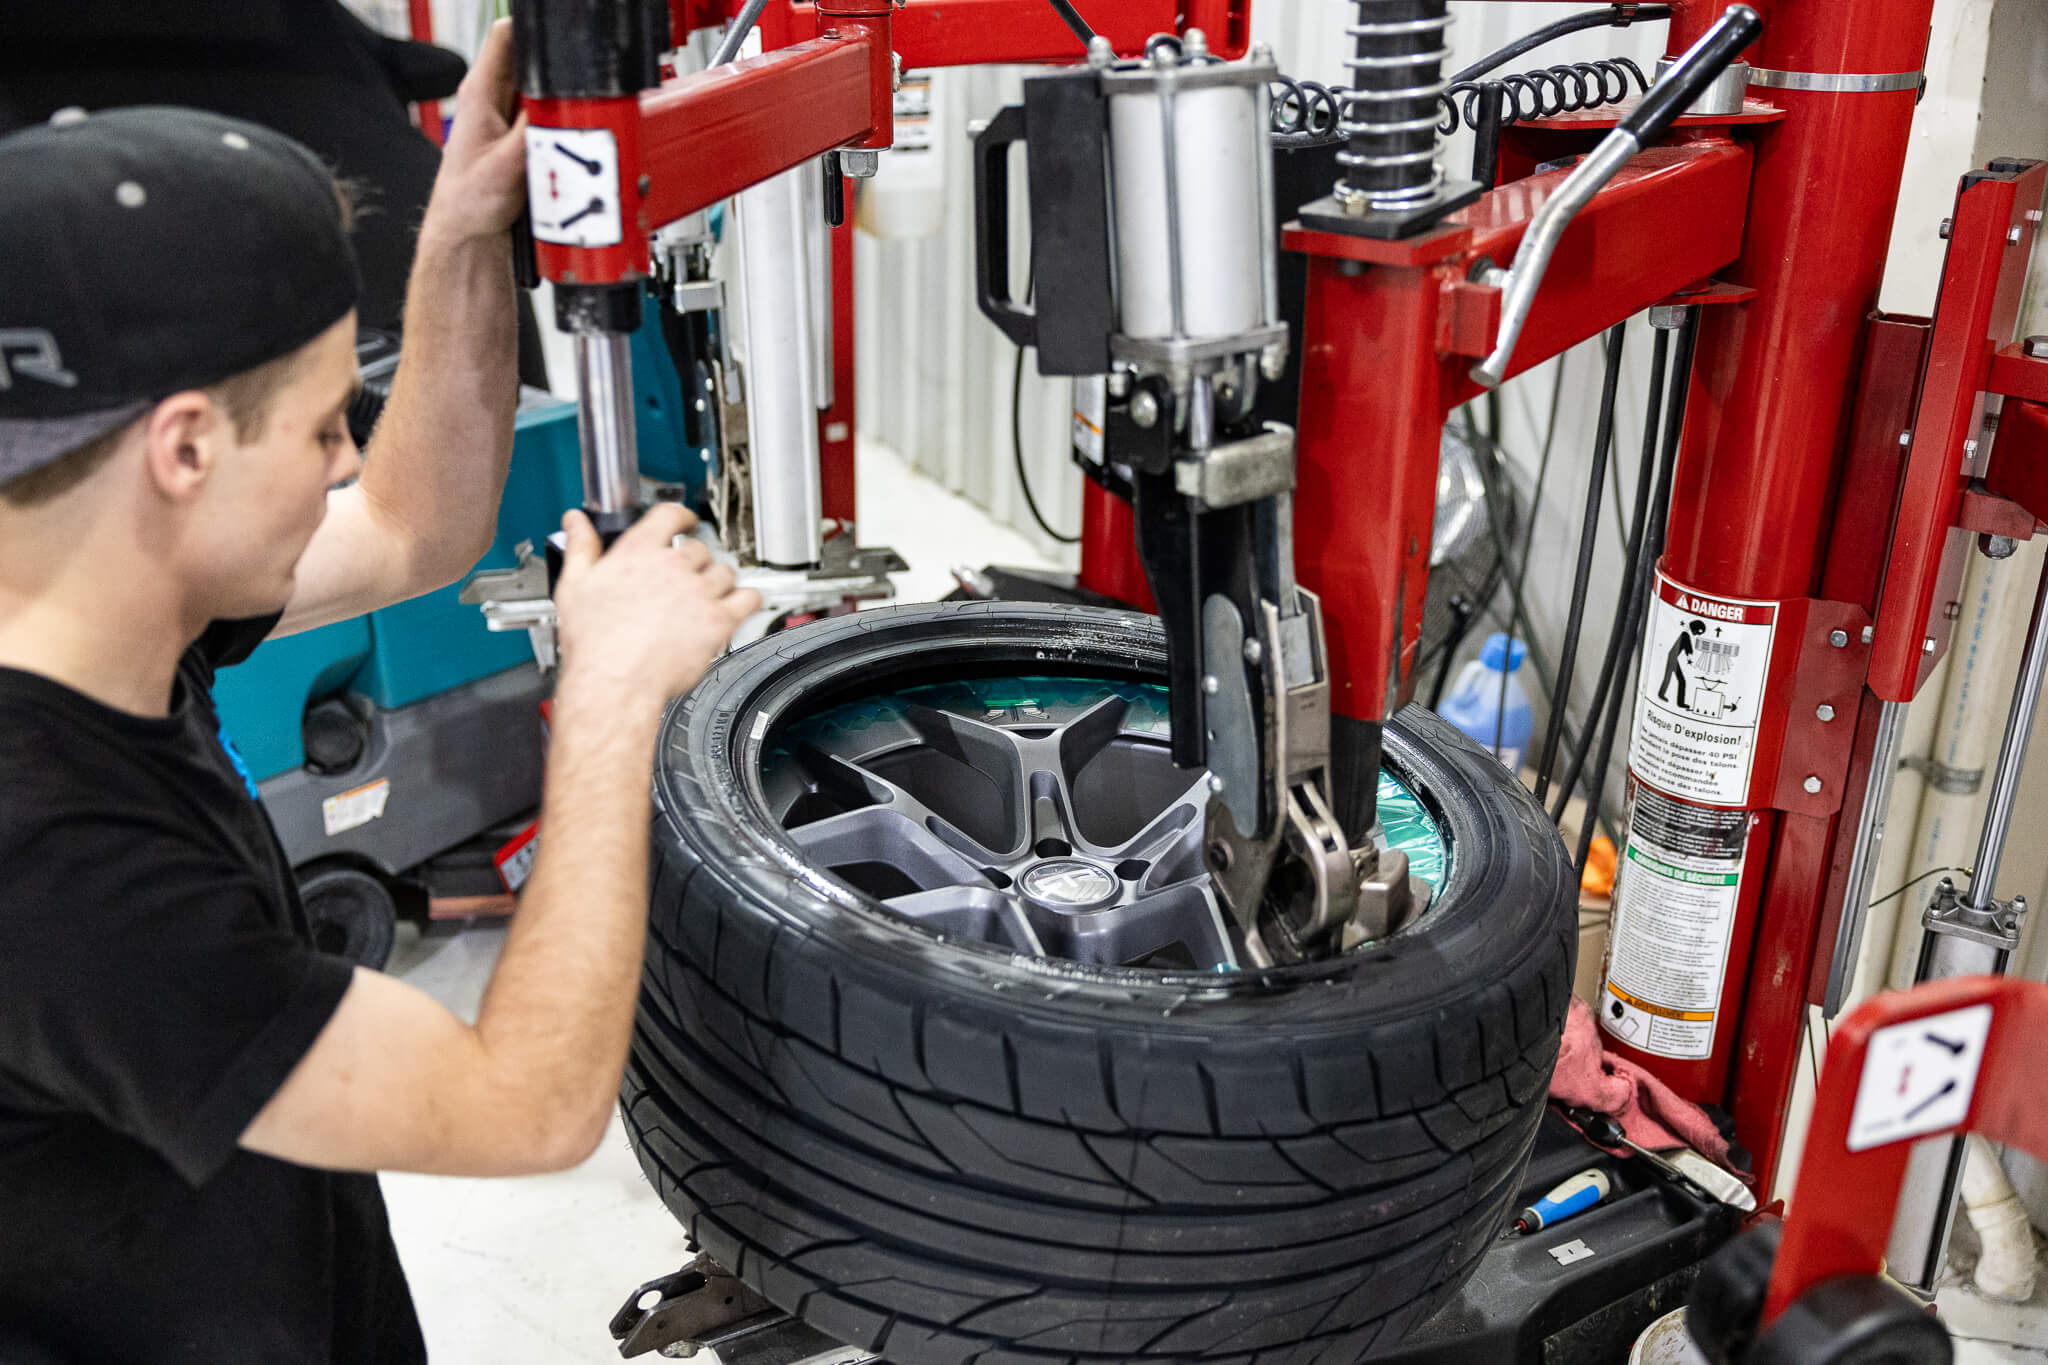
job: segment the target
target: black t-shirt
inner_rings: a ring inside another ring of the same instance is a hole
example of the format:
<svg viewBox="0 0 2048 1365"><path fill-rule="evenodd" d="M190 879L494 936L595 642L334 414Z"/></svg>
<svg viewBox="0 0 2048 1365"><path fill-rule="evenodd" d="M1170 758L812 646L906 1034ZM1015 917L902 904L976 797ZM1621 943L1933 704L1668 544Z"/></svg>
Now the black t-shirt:
<svg viewBox="0 0 2048 1365"><path fill-rule="evenodd" d="M215 668L244 658L275 621L218 623L181 662L170 716L150 719L113 710L40 676L0 668L0 1362L21 1336L66 1362L261 1362L270 1365L424 1361L424 1347L374 1176L313 1170L241 1150L237 1138L309 1048L349 986L351 968L312 949L286 862L240 762L223 738L209 692Z"/></svg>

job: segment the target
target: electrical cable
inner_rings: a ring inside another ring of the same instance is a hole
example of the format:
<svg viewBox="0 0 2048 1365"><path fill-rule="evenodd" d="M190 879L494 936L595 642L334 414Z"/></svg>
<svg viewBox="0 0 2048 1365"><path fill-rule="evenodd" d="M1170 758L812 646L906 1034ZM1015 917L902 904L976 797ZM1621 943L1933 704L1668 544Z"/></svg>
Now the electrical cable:
<svg viewBox="0 0 2048 1365"><path fill-rule="evenodd" d="M1676 343L1656 487L1649 513L1649 526L1641 541L1621 657L1634 662L1646 617L1654 569L1664 547L1677 452L1685 415L1697 337L1698 307L1685 308ZM1596 802L1604 790L1626 688L1612 687L1590 778L1590 800ZM1585 821L1581 830L1573 865L1583 872L1593 836L1593 821Z"/></svg>
<svg viewBox="0 0 2048 1365"><path fill-rule="evenodd" d="M716 66L733 61L737 56L766 6L767 0L748 0L748 2L726 31L709 65Z"/></svg>
<svg viewBox="0 0 2048 1365"><path fill-rule="evenodd" d="M1497 757L1500 751L1513 658L1512 651L1516 638L1518 619L1523 610L1522 590L1525 585L1541 503L1550 465L1561 404L1565 367L1564 357L1560 356L1557 363L1544 439L1539 458L1537 475L1530 500L1528 521L1524 531L1521 562L1515 576L1515 589L1509 617L1508 638L1499 691L1493 749ZM1558 704L1553 690L1552 705Z"/></svg>
<svg viewBox="0 0 2048 1365"><path fill-rule="evenodd" d="M1608 468L1612 497L1610 508L1614 519L1617 536L1616 542L1619 547L1627 544L1632 531L1624 518L1623 506L1626 500L1619 470L1619 461L1610 461Z"/></svg>
<svg viewBox="0 0 2048 1365"><path fill-rule="evenodd" d="M1607 706L1610 689L1616 687L1624 624L1634 593L1641 536L1649 523L1649 498L1656 481L1660 423L1669 363L1669 332L1654 328L1649 391L1645 407L1645 426L1639 463L1632 528L1623 551L1622 576L1596 689L1587 711L1588 727L1596 727ZM1582 750L1569 766L1550 814L1554 824L1559 824L1573 794L1577 791L1588 755ZM1589 793L1589 800L1594 800L1600 793Z"/></svg>
<svg viewBox="0 0 2048 1365"><path fill-rule="evenodd" d="M1870 902L1868 908L1875 908L1903 895L1919 883L1931 877L1948 873L1959 873L1974 878L1974 870L1968 867L1952 866L1945 866L1928 870L1916 875L1896 889Z"/></svg>
<svg viewBox="0 0 2048 1365"><path fill-rule="evenodd" d="M1545 743L1538 764L1534 796L1539 805L1546 799L1568 705L1599 529L1599 517L1613 436L1626 321L1609 329L1592 464L1589 473L1575 569Z"/></svg>
<svg viewBox="0 0 2048 1365"><path fill-rule="evenodd" d="M1668 19L1672 12L1669 4L1634 4L1616 3L1604 9L1565 17L1528 33L1454 74L1451 83L1474 80L1542 45L1570 34L1598 27L1625 28L1638 21Z"/></svg>
<svg viewBox="0 0 2048 1365"><path fill-rule="evenodd" d="M1015 470L1020 490L1029 513L1044 534L1056 542L1065 545L1077 544L1081 536L1063 534L1052 527L1042 512L1032 490L1026 467L1021 429L1021 388L1026 347L1018 345L1015 354L1010 412ZM1027 301L1032 297L1035 284L1035 261L1027 275L1025 295Z"/></svg>

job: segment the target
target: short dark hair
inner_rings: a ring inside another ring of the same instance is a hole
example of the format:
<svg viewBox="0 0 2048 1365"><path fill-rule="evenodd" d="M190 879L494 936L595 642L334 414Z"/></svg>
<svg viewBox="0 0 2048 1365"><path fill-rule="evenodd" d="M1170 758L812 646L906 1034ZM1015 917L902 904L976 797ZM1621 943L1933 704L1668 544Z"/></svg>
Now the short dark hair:
<svg viewBox="0 0 2048 1365"><path fill-rule="evenodd" d="M19 510L46 504L77 487L99 470L148 413L144 413L0 487L0 500ZM261 438L275 396L291 379L306 350L302 347L218 383L206 390L224 409L238 440L244 444Z"/></svg>

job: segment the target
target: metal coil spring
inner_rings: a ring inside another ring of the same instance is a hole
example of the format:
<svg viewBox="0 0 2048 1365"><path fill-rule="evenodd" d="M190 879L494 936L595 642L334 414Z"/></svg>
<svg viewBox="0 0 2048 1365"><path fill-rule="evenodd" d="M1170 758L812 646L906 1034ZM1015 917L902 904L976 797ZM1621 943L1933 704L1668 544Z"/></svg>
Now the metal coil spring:
<svg viewBox="0 0 2048 1365"><path fill-rule="evenodd" d="M1559 65L1497 78L1449 84L1440 98L1441 114L1437 127L1440 134L1451 135L1462 126L1477 130L1480 120L1477 108L1481 90L1488 86L1498 86L1503 92L1502 126L1619 103L1630 95L1631 77L1638 93L1647 91L1651 82L1639 66L1627 57L1610 59Z"/></svg>
<svg viewBox="0 0 2048 1365"><path fill-rule="evenodd" d="M1272 145L1278 148L1302 148L1328 145L1341 140L1342 100L1349 92L1333 89L1321 83L1279 75L1270 82L1270 128Z"/></svg>
<svg viewBox="0 0 2048 1365"><path fill-rule="evenodd" d="M1446 32L1453 21L1447 11L1416 18L1377 18L1393 0L1354 0L1358 19L1344 30L1354 50L1344 63L1352 72L1350 86L1339 103L1338 130L1350 145L1335 158L1348 174L1337 190L1340 197L1363 197L1374 209L1397 209L1432 200L1444 183L1436 114L1418 117L1400 107L1436 102L1447 91L1441 64L1451 55ZM1363 147L1388 142L1397 147L1426 132L1426 143L1410 150L1368 151ZM1419 44L1421 51L1402 50Z"/></svg>

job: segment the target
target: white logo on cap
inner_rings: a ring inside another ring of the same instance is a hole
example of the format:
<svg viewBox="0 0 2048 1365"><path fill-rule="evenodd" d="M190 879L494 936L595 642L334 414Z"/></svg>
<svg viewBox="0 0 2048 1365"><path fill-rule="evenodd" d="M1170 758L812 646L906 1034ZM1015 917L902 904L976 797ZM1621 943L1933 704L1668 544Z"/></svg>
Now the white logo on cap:
<svg viewBox="0 0 2048 1365"><path fill-rule="evenodd" d="M45 329L0 329L0 392L12 388L12 378L9 368L9 352L17 353L12 357L12 373L62 387L75 387L78 377L64 368L54 336Z"/></svg>

